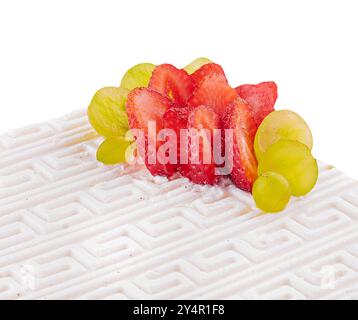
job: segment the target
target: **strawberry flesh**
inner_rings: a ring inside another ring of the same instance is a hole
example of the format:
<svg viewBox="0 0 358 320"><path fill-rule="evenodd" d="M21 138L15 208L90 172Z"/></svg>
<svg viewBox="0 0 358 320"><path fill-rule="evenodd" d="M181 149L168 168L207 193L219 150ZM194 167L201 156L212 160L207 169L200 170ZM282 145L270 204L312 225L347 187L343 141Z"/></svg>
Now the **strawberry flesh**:
<svg viewBox="0 0 358 320"><path fill-rule="evenodd" d="M214 184L218 182L219 178L215 171L216 166L214 161L213 150L213 146L214 134L213 129L221 129L221 121L219 117L211 107L201 106L191 112L188 119L188 129L194 129L198 130L205 129L208 131L203 132L203 136L199 136L198 144L193 141L194 137L189 136L188 155L188 164L181 164L179 167L181 174L189 179L193 182L199 184ZM195 152L197 152L197 157L194 156Z"/></svg>
<svg viewBox="0 0 358 320"><path fill-rule="evenodd" d="M179 106L183 106L186 104L194 89L194 81L190 75L184 70L178 69L172 65L168 64L163 64L156 67L152 74L149 84L149 88L158 92L172 100L175 104Z"/></svg>
<svg viewBox="0 0 358 320"><path fill-rule="evenodd" d="M209 63L204 65L194 72L191 76L193 79L195 83L195 87L199 87L206 78L214 74L220 77L225 82L227 82L227 79L225 75L224 71L220 65L213 63Z"/></svg>
<svg viewBox="0 0 358 320"><path fill-rule="evenodd" d="M225 112L226 107L238 97L238 95L235 89L231 88L227 82L223 79L221 75L215 74L211 74L206 77L202 82L199 87L195 90L192 96L188 101L188 105L194 108L204 105L210 107L221 117L223 117Z"/></svg>
<svg viewBox="0 0 358 320"><path fill-rule="evenodd" d="M156 137L160 130L164 128L163 121L163 117L166 111L172 106L172 102L167 98L155 91L145 88L137 88L129 92L126 103L126 107L130 129L139 129L143 130L145 139L143 148L145 153L141 155L144 159L147 168L151 173L153 175L161 175L169 177L176 173L177 165L168 163L164 164L160 163L158 157L158 149L164 143L158 140L155 145L155 150L156 152L154 161L149 161L148 152L149 154L148 139L148 121L152 121L155 122L156 128ZM154 162L156 163L149 163Z"/></svg>
<svg viewBox="0 0 358 320"><path fill-rule="evenodd" d="M232 148L233 152L232 157L232 166L231 179L236 186L243 190L251 192L253 184L257 176L257 161L255 156L253 144L256 131L256 125L251 111L251 107L246 102L239 98L228 106L226 114L223 120L224 128L233 130Z"/></svg>
<svg viewBox="0 0 358 320"><path fill-rule="evenodd" d="M220 177L215 170L219 167L215 163L213 151L214 129L232 129L233 139L225 142L232 144L232 148L224 148L233 152L225 156L231 158L225 162L232 162L231 179L236 186L243 190L251 192L253 183L257 177L257 163L253 146L256 130L264 118L273 111L277 96L277 85L273 82L263 82L255 85L245 84L234 89L230 87L222 67L214 62L204 65L191 75L184 70L180 70L169 64L163 64L156 67L150 80L148 88L136 88L128 94L126 105L130 129L142 129L145 137L144 158L146 166L152 175L162 175L170 177L177 171L195 183L202 184L214 184L218 182ZM176 133L177 153L177 164L173 163L161 164L159 160L161 156L157 151L164 145L171 141L167 136L165 141L156 141L154 151L156 152L154 164L149 161L149 140L148 121L154 121L156 125L156 136L163 129L171 129ZM189 134L188 144L180 145L181 129L206 129L206 132L200 132L199 137L194 137ZM182 153L188 154L188 163L180 163Z"/></svg>
<svg viewBox="0 0 358 320"><path fill-rule="evenodd" d="M248 84L242 85L236 88L238 95L249 104L251 105L253 114L257 128L261 124L262 120L270 113L274 110L274 106L277 99L277 85L273 82L264 82L254 85Z"/></svg>
<svg viewBox="0 0 358 320"><path fill-rule="evenodd" d="M172 129L175 133L177 138L177 161L178 165L180 162L180 152L181 148L185 148L188 146L181 146L180 143L180 138L181 130L186 129L189 115L192 109L189 106L181 107L172 106L167 110L163 116L163 122L164 128L168 129Z"/></svg>

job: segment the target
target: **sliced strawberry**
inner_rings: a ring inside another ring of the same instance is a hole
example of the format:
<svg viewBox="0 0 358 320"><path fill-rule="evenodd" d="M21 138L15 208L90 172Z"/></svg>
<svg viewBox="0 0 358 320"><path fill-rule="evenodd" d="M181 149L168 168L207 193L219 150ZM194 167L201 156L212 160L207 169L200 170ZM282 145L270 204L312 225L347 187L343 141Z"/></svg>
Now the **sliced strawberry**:
<svg viewBox="0 0 358 320"><path fill-rule="evenodd" d="M182 106L186 104L194 89L194 81L190 75L184 70L178 69L172 65L168 64L163 64L156 67L152 74L148 87L160 93L169 98L177 105Z"/></svg>
<svg viewBox="0 0 358 320"><path fill-rule="evenodd" d="M180 129L184 129L187 127L187 123L189 115L192 110L193 109L188 106L181 107L173 106L167 110L163 116L163 123L165 128L169 128L174 130L175 132L179 134L180 133Z"/></svg>
<svg viewBox="0 0 358 320"><path fill-rule="evenodd" d="M208 76L203 80L201 84L194 92L192 96L188 101L188 105L194 108L203 105L211 107L221 118L224 115L226 107L239 96L235 90L236 89L231 88L227 82L223 80L222 76L217 74L213 74Z"/></svg>
<svg viewBox="0 0 358 320"><path fill-rule="evenodd" d="M126 108L128 116L129 125L131 129L143 129L147 134L148 125L148 121L155 121L156 125L159 130L163 127L162 119L164 114L172 105L170 100L159 93L149 89L145 88L136 88L129 93L127 99L126 104Z"/></svg>
<svg viewBox="0 0 358 320"><path fill-rule="evenodd" d="M236 90L239 96L246 101L251 105L254 117L257 127L261 124L262 120L271 112L274 110L274 106L277 99L277 85L273 82L264 82L254 85L247 84L237 87Z"/></svg>
<svg viewBox="0 0 358 320"><path fill-rule="evenodd" d="M188 129L194 129L193 132L199 132L197 139L189 133L188 158L188 164L180 164L179 169L183 176L189 178L192 182L200 184L215 184L219 178L215 171L216 166L214 161L213 150L213 146L214 134L218 134L212 130L215 129L221 129L221 123L220 118L211 107L200 106L192 111L188 119ZM204 128L206 131L199 131Z"/></svg>
<svg viewBox="0 0 358 320"><path fill-rule="evenodd" d="M154 133L156 135L155 139L157 140L157 134L163 127L163 116L167 110L171 107L172 103L169 99L157 92L146 88L137 88L129 92L126 103L126 107L130 129L138 129L143 130L144 140L142 146L145 154L141 154L145 162L148 169L152 175L157 175L172 176L175 172L178 165L170 164L163 164L159 162L158 151L163 142L157 141L154 143L154 161L150 160L149 154L150 150L148 142L149 141L148 136L149 132L148 127L149 121L155 122L156 130Z"/></svg>
<svg viewBox="0 0 358 320"><path fill-rule="evenodd" d="M251 111L251 107L244 101L239 98L230 104L226 110L226 115L223 120L224 128L233 130L232 148L233 152L232 157L232 165L231 179L236 186L243 190L251 192L253 183L257 176L257 161L255 156L253 144L256 131L256 125Z"/></svg>
<svg viewBox="0 0 358 320"><path fill-rule="evenodd" d="M195 83L195 87L199 87L205 78L214 74L215 74L222 78L223 81L227 82L227 80L224 71L220 65L213 63L209 63L204 65L194 72L191 76L193 79Z"/></svg>
<svg viewBox="0 0 358 320"><path fill-rule="evenodd" d="M186 129L187 127L188 117L190 113L192 110L189 106L179 107L173 106L167 110L163 116L163 122L164 128L170 129L174 130L175 133L177 138L177 162L179 165L180 161L180 152L181 148L180 141L180 134L182 129ZM187 148L187 146L183 146L183 148Z"/></svg>

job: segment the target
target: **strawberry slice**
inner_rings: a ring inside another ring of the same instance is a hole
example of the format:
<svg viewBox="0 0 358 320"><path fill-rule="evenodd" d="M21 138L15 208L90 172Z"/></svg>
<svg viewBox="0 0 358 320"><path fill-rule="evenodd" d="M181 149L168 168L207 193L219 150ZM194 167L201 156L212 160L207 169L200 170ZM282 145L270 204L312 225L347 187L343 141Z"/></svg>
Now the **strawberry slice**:
<svg viewBox="0 0 358 320"><path fill-rule="evenodd" d="M126 103L126 109L127 111L130 130L137 129L143 130L144 140L142 146L145 154L140 155L144 159L146 166L152 175L162 175L170 177L176 172L177 165L169 163L165 164L160 163L159 160L158 150L164 142L157 140L158 132L164 128L163 121L163 117L166 111L171 107L172 103L169 99L157 92L146 88L137 88L129 92ZM149 159L148 130L149 121L155 122L156 130L155 135L156 143L153 143L155 148L155 155L152 155L152 160ZM138 138L136 136L138 144Z"/></svg>
<svg viewBox="0 0 358 320"><path fill-rule="evenodd" d="M149 84L149 88L156 91L169 98L177 105L182 106L186 104L194 89L194 81L188 73L184 70L178 69L172 65L168 64L163 64L156 67L152 74Z"/></svg>
<svg viewBox="0 0 358 320"><path fill-rule="evenodd" d="M252 110L257 127L261 124L262 120L271 112L274 111L274 106L277 99L277 85L273 82L264 82L254 85L246 84L240 86L236 88L238 95L252 106Z"/></svg>
<svg viewBox="0 0 358 320"><path fill-rule="evenodd" d="M223 80L222 75L212 74L206 77L205 77L201 84L194 92L192 96L188 101L188 105L194 108L204 105L210 107L221 117L225 114L225 108L233 101L239 96L235 90L236 89L231 88L227 82Z"/></svg>
<svg viewBox="0 0 358 320"><path fill-rule="evenodd" d="M187 125L188 117L192 110L193 109L188 106L181 107L173 106L167 110L163 116L163 123L165 128L169 128L174 130L177 134L178 136L180 133L180 129L186 129Z"/></svg>
<svg viewBox="0 0 358 320"><path fill-rule="evenodd" d="M181 129L186 129L189 115L192 110L189 106L180 107L172 106L167 110L163 116L163 122L164 128L170 129L174 130L175 133L177 138L177 162L179 165L180 161L180 152L181 148L180 141L180 137ZM183 146L184 150L186 151L187 146Z"/></svg>
<svg viewBox="0 0 358 320"><path fill-rule="evenodd" d="M126 102L126 108L128 116L129 125L131 129L143 129L147 134L148 126L148 121L155 121L156 125L159 130L163 127L162 119L165 112L170 108L172 104L170 100L159 93L149 89L145 88L136 88L129 93Z"/></svg>
<svg viewBox="0 0 358 320"><path fill-rule="evenodd" d="M189 179L193 182L199 184L214 184L218 182L219 178L215 171L216 166L214 161L213 150L213 146L214 134L218 134L212 130L221 128L221 122L220 117L216 114L214 110L209 107L201 106L191 112L188 119L188 129L196 129L193 131L198 133L197 139L193 136L189 134L188 157L188 164L182 164L178 167L181 174Z"/></svg>
<svg viewBox="0 0 358 320"><path fill-rule="evenodd" d="M251 107L246 102L239 98L238 98L226 108L226 115L223 120L224 128L233 130L232 148L233 152L232 157L232 166L231 179L236 186L243 190L251 192L253 184L257 176L257 161L255 156L253 144L256 131L256 125L251 111Z"/></svg>
<svg viewBox="0 0 358 320"><path fill-rule="evenodd" d="M213 63L209 63L204 65L194 72L191 76L193 79L195 83L195 87L199 87L204 80L209 76L215 74L222 78L223 81L227 82L227 78L226 77L223 69L220 65Z"/></svg>

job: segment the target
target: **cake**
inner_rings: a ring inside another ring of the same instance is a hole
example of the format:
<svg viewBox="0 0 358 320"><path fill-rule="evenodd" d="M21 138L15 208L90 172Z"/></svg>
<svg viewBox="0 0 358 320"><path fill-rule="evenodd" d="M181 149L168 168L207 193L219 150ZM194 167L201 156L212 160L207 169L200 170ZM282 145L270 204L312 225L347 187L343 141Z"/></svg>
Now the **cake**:
<svg viewBox="0 0 358 320"><path fill-rule="evenodd" d="M105 166L96 160L96 151L101 140L89 125L85 110L80 110L58 119L20 129L10 131L0 136L0 299L358 299L358 183L331 166L319 162L319 178L316 186L307 196L293 199L284 211L277 214L263 214L256 208L251 195L237 188L227 179L214 186L197 185L182 177L152 177L144 166L117 165Z"/></svg>

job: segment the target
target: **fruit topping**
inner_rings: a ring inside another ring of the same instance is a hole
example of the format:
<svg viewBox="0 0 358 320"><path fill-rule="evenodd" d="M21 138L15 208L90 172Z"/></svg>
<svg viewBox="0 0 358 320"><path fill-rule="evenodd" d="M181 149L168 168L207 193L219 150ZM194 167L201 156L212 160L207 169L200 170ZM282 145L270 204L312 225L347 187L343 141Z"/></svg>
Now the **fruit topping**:
<svg viewBox="0 0 358 320"><path fill-rule="evenodd" d="M126 140L122 137L111 137L105 139L99 147L97 151L97 160L107 165L112 165L124 162L126 161L126 149L130 146L131 142Z"/></svg>
<svg viewBox="0 0 358 320"><path fill-rule="evenodd" d="M281 139L296 140L306 145L310 149L312 149L313 141L311 130L303 119L299 115L292 111L288 110L282 110L278 111L275 111L269 114L262 122L257 131L254 145L257 158L260 159L270 145Z"/></svg>
<svg viewBox="0 0 358 320"><path fill-rule="evenodd" d="M177 163L180 164L180 159L181 149L186 153L187 146L185 145L181 146L180 135L181 137L181 131L187 129L187 124L189 115L192 110L189 106L181 107L172 106L167 110L163 116L163 126L167 129L171 129L175 132L177 144Z"/></svg>
<svg viewBox="0 0 358 320"><path fill-rule="evenodd" d="M125 103L128 92L126 89L113 87L105 87L96 92L87 110L88 118L94 129L101 135L105 137L120 136L124 136L124 135L128 129L128 120L125 108Z"/></svg>
<svg viewBox="0 0 358 320"><path fill-rule="evenodd" d="M208 59L203 57L201 58L195 59L195 60L190 63L190 64L183 68L188 74L192 74L193 73L201 67L206 64L207 64L212 62Z"/></svg>
<svg viewBox="0 0 358 320"><path fill-rule="evenodd" d="M209 75L205 77L200 85L194 92L192 96L188 101L188 105L194 108L204 105L210 107L221 117L224 115L226 107L238 97L238 95L235 89L231 88L227 82L223 79L222 75L214 73Z"/></svg>
<svg viewBox="0 0 358 320"><path fill-rule="evenodd" d="M223 81L227 82L227 80L224 71L220 65L214 63L210 63L204 65L192 74L192 77L195 83L195 87L199 87L206 78L212 75L216 75L220 77Z"/></svg>
<svg viewBox="0 0 358 320"><path fill-rule="evenodd" d="M214 140L215 135L220 135L221 123L220 118L211 107L201 106L191 112L188 119L188 138L189 142L188 147L188 164L181 164L179 169L182 174L193 182L199 184L213 184L217 182L219 178L215 170L216 166L214 161L213 148Z"/></svg>
<svg viewBox="0 0 358 320"><path fill-rule="evenodd" d="M224 122L224 129L233 129L232 148L232 167L231 178L234 184L241 189L248 191L251 191L254 182L257 176L257 163L254 151L253 144L256 130L256 126L252 115L250 106L246 102L239 98L238 98L228 106L223 122Z"/></svg>
<svg viewBox="0 0 358 320"><path fill-rule="evenodd" d="M147 87L152 74L156 66L154 64L148 63L142 63L134 66L127 71L123 77L121 81L121 87L126 89L131 90L138 87Z"/></svg>
<svg viewBox="0 0 358 320"><path fill-rule="evenodd" d="M158 131L163 128L163 122L162 120L165 113L172 105L170 100L159 93L150 89L144 88L138 88L131 91L128 96L126 104L126 108L128 116L129 121L129 125L131 129L143 129L147 134L148 126L148 121L153 121L156 123L156 127Z"/></svg>
<svg viewBox="0 0 358 320"><path fill-rule="evenodd" d="M236 90L239 96L250 104L252 108L253 115L257 126L259 126L265 117L274 110L274 106L277 99L277 85L273 82L264 82L254 85L248 84L242 85L236 88Z"/></svg>
<svg viewBox="0 0 358 320"><path fill-rule="evenodd" d="M184 106L187 102L189 98L192 94L194 87L194 82L192 78L186 71L182 69L178 69L172 65L168 64L163 64L156 67L153 72L152 76L149 83L149 88L158 92L172 100L174 104L180 106Z"/></svg>
<svg viewBox="0 0 358 320"><path fill-rule="evenodd" d="M139 142L139 153L144 160L147 167L152 175L162 175L170 177L175 173L177 165L164 160L166 155L158 151L163 150L162 146L165 142L157 140L157 136L160 130L164 128L163 117L166 111L172 106L172 102L168 98L153 90L145 88L138 88L131 91L128 96L126 105L130 127L138 142L139 137L136 134L134 130L137 129L144 131L144 140ZM152 130L150 130L150 126L152 126Z"/></svg>
<svg viewBox="0 0 358 320"><path fill-rule="evenodd" d="M297 196L302 196L308 193L315 186L318 176L318 169L317 162L313 157L309 148L305 145L298 141L282 139L271 145L266 151L259 162L258 173L260 175L269 171L275 172L280 174L286 178L291 187L292 195Z"/></svg>
<svg viewBox="0 0 358 320"><path fill-rule="evenodd" d="M253 186L252 194L257 207L262 210L266 212L278 212L284 210L287 205L289 201L291 196L291 192L289 184L285 178L279 174L272 172L267 172L258 177Z"/></svg>
<svg viewBox="0 0 358 320"><path fill-rule="evenodd" d="M228 176L238 188L252 193L257 207L265 212L277 212L283 210L287 205L291 196L302 196L310 192L316 183L318 176L317 162L311 154L313 140L311 131L305 121L297 113L287 110L273 111L277 98L277 85L273 82L262 82L254 85L250 84L241 85L235 89L230 86L222 67L206 58L198 58L183 69L178 69L170 64L155 65L148 63L138 64L128 70L122 79L120 88L108 87L99 90L94 96L88 108L88 118L95 130L105 138L97 152L97 160L109 166L126 161L130 164L141 158L152 175L161 175L171 178L177 171L196 184L217 184L222 176Z"/></svg>

